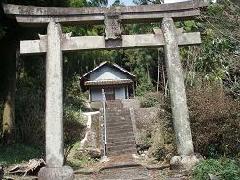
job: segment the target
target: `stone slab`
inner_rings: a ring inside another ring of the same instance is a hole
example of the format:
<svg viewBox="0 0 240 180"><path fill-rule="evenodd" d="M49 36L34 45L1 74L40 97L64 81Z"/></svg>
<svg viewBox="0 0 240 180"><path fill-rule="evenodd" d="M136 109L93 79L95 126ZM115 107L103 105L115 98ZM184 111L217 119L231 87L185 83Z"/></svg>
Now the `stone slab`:
<svg viewBox="0 0 240 180"><path fill-rule="evenodd" d="M45 25L53 19L56 22L71 24L73 23L84 24L103 24L105 14L110 10L114 12L120 13L119 19L121 19L123 23L132 23L148 21L158 21L164 17L183 18L196 16L200 14L199 8L207 6L207 3L203 0L196 0L192 1L167 4L144 5L138 6L122 6L107 8L103 7L99 8L94 7L74 8L43 7L25 6L19 5L3 4L3 7L5 14L12 18L16 19L18 23L23 24L29 24L37 26L41 26Z"/></svg>
<svg viewBox="0 0 240 180"><path fill-rule="evenodd" d="M43 7L29 6L19 5L7 4L3 4L3 7L5 14L10 15L33 15L37 16L38 15L55 16L62 15L60 16L81 15L103 14L109 11L109 8L101 7L86 7L82 8L64 7ZM122 14L127 13L153 12L161 12L181 10L191 9L195 9L207 6L209 4L204 0L195 0L193 1L182 2L167 4L158 4L150 5L132 6L112 7L112 11L121 12Z"/></svg>
<svg viewBox="0 0 240 180"><path fill-rule="evenodd" d="M46 167L41 168L38 174L38 180L73 180L74 178L74 173L71 167L67 166L63 166L63 167L56 168L52 168Z"/></svg>
<svg viewBox="0 0 240 180"><path fill-rule="evenodd" d="M86 50L107 49L126 48L149 47L161 47L165 45L165 42L162 34L142 34L138 35L122 35L122 38L121 45L114 45L106 47L105 37L103 36L86 36L72 37L63 39L62 44L62 51L73 51ZM20 53L23 54L28 54L45 53L47 49L47 42L44 37L40 40L25 40L20 42ZM178 35L178 43L180 46L193 45L200 44L201 42L200 32L194 32L192 33L183 33Z"/></svg>
<svg viewBox="0 0 240 180"><path fill-rule="evenodd" d="M173 170L184 170L191 171L195 165L197 165L202 159L203 161L203 157L201 155L197 155L193 154L194 155L186 156L176 156L172 157L172 159L170 161L170 168Z"/></svg>

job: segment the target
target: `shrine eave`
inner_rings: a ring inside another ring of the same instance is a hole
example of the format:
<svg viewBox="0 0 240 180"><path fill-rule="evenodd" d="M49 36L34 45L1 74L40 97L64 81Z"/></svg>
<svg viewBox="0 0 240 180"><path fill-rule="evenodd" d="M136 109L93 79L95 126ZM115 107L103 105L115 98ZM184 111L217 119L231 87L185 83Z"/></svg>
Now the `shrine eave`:
<svg viewBox="0 0 240 180"><path fill-rule="evenodd" d="M83 84L86 86L95 86L106 85L104 86L109 85L121 85L132 84L133 82L132 80L128 79L122 79L120 80L107 80L91 81L87 81Z"/></svg>

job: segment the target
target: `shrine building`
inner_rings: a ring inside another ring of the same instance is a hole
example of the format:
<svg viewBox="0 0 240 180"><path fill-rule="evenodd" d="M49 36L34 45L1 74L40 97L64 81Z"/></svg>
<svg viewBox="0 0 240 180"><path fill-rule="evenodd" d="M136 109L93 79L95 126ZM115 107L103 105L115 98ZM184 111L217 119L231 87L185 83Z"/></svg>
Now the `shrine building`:
<svg viewBox="0 0 240 180"><path fill-rule="evenodd" d="M98 101L102 101L103 97L102 93L102 89L104 89L106 100L114 100L129 99L129 98L134 96L134 83L136 78L135 75L134 75L123 68L114 63L112 63L105 61L95 68L82 76L80 79L80 83L82 91L89 90L89 99L91 102Z"/></svg>

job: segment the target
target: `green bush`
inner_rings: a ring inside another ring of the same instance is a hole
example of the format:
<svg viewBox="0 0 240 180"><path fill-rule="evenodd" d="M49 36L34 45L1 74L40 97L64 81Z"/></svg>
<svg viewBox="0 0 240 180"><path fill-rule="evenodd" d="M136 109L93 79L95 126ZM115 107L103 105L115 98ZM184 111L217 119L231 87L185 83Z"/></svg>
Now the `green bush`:
<svg viewBox="0 0 240 180"><path fill-rule="evenodd" d="M66 164L70 166L74 169L77 169L87 167L87 168L92 166L94 165L92 164L97 162L97 159L92 158L88 152L86 151L79 150L80 148L80 142L77 142L71 150L70 154L67 158Z"/></svg>
<svg viewBox="0 0 240 180"><path fill-rule="evenodd" d="M201 162L194 168L193 173L192 175L194 180L204 180L209 179L209 175L213 175L219 177L219 179L224 180L239 180L240 178L240 165L237 161L225 158L221 158L223 159L211 159L205 160Z"/></svg>
<svg viewBox="0 0 240 180"><path fill-rule="evenodd" d="M66 159L71 150L75 143L79 141L83 138L85 131L86 126L83 120L82 114L73 110L69 109L65 109L64 112L64 137L65 159Z"/></svg>
<svg viewBox="0 0 240 180"><path fill-rule="evenodd" d="M159 93L146 93L144 96L140 97L140 105L142 108L146 108L153 107L158 105L162 102L164 102L164 97Z"/></svg>
<svg viewBox="0 0 240 180"><path fill-rule="evenodd" d="M65 160L76 142L80 141L83 137L85 132L86 124L82 115L82 110L85 109L85 100L84 95L80 92L78 78L77 76L74 76L72 80L65 83L65 87L64 106L64 136L65 156Z"/></svg>
<svg viewBox="0 0 240 180"><path fill-rule="evenodd" d="M153 85L152 82L148 79L146 75L145 75L139 79L139 82L136 88L136 92L137 96L144 96L146 93L151 92L152 92L154 88L153 89Z"/></svg>

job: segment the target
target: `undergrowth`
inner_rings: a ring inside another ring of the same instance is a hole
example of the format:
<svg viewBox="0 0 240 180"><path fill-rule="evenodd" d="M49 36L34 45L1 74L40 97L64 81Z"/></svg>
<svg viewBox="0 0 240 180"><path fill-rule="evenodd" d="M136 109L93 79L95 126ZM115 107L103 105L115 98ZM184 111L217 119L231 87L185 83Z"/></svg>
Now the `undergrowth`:
<svg viewBox="0 0 240 180"><path fill-rule="evenodd" d="M194 168L192 176L194 180L205 180L211 178L208 176L214 176L220 180L240 180L240 165L238 161L226 158L221 158L219 159L208 159L201 162Z"/></svg>
<svg viewBox="0 0 240 180"><path fill-rule="evenodd" d="M158 93L149 92L151 93L147 93L143 96L139 97L140 99L140 104L141 108L145 108L154 107L160 104L163 100L164 99L158 97L163 97Z"/></svg>
<svg viewBox="0 0 240 180"><path fill-rule="evenodd" d="M80 142L78 142L74 144L69 154L69 155L66 160L66 164L70 166L74 169L77 169L91 166L92 164L96 162L96 160L90 157L90 155L86 153L84 153L79 150L80 148Z"/></svg>
<svg viewBox="0 0 240 180"><path fill-rule="evenodd" d="M217 158L225 155L229 157L239 156L240 148L240 141L239 143L240 133L239 129L240 127L240 102L227 95L225 91L219 87L204 86L198 88L188 89L188 103L190 115L191 127L193 138L194 146L197 152L208 158Z"/></svg>
<svg viewBox="0 0 240 180"><path fill-rule="evenodd" d="M27 161L34 158L42 158L44 150L39 148L35 146L26 145L22 144L12 144L14 145L10 145L6 146L0 145L0 165L9 166L11 165L20 163L24 161Z"/></svg>

